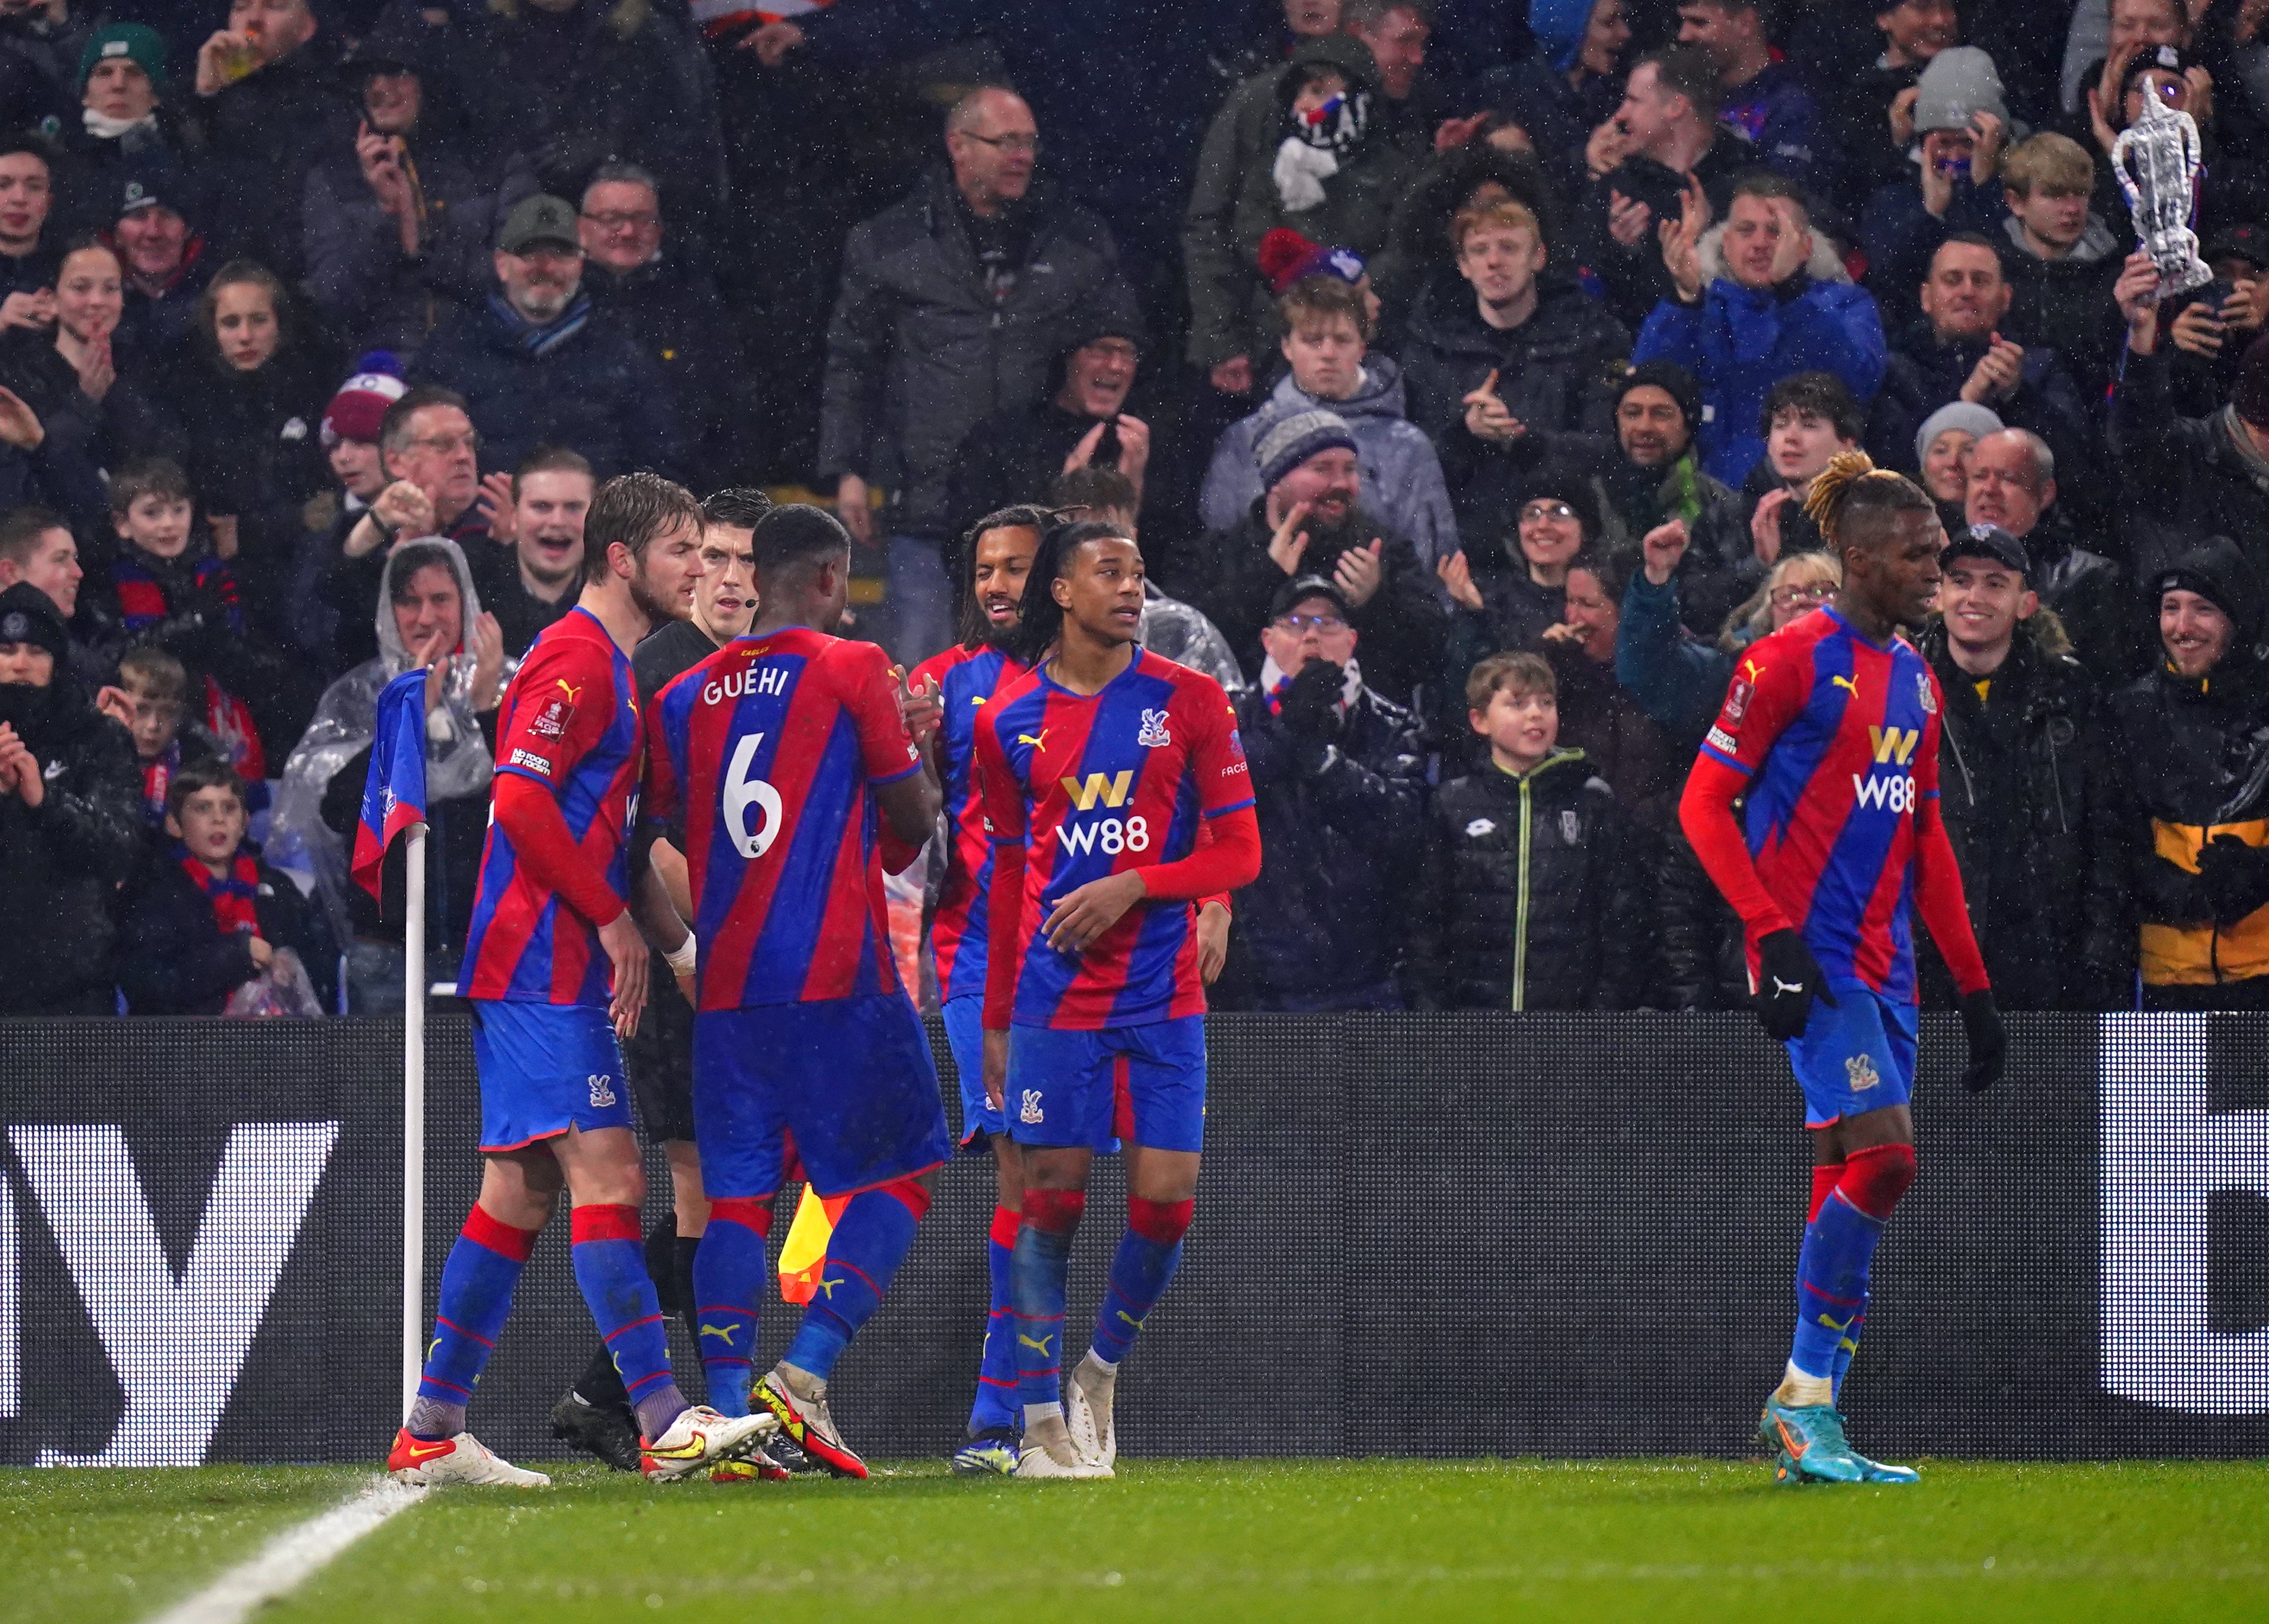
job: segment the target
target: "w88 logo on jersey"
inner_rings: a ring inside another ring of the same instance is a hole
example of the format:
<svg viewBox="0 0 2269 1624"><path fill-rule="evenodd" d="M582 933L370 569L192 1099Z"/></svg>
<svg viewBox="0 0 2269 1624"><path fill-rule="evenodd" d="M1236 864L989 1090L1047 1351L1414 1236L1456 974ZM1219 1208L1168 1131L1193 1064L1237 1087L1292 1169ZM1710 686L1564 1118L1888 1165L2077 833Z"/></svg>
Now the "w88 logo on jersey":
<svg viewBox="0 0 2269 1624"><path fill-rule="evenodd" d="M1871 726L1869 729L1874 769L1891 768L1889 772L1871 770L1868 773L1851 775L1856 801L1860 808L1878 808L1901 816L1914 809L1918 794L1916 779L1903 771L1911 763L1920 736L1918 730Z"/></svg>
<svg viewBox="0 0 2269 1624"><path fill-rule="evenodd" d="M1060 823L1055 830L1060 850L1069 855L1082 855L1096 851L1113 857L1123 852L1142 853L1149 849L1152 838L1145 818L1136 816L1122 819L1115 817Z"/></svg>

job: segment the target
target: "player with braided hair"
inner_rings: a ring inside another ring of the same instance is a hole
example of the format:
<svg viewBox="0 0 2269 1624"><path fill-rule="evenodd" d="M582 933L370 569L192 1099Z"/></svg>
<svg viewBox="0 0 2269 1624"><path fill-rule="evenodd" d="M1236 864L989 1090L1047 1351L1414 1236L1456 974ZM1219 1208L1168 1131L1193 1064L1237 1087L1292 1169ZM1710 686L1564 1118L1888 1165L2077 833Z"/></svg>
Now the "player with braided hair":
<svg viewBox="0 0 2269 1624"><path fill-rule="evenodd" d="M1837 455L1814 482L1805 506L1843 562L1844 581L1830 602L1752 645L1741 661L1683 794L1680 821L1706 872L1744 921L1755 1006L1767 1033L1786 1044L1816 1151L1807 1222L1797 1271L1797 1317L1791 1359L1761 1418L1760 1436L1778 1452L1779 1481L1913 1482L1915 1473L1862 1458L1846 1442L1836 1401L1863 1326L1871 1259L1886 1222L1916 1173L1910 1098L1916 1050L1918 995L1909 904L1918 909L1958 987L1970 1055L1962 1086L1978 1092L1999 1077L2006 1044L1938 806L1940 692L1929 665L1899 631L1922 623L1938 587L1944 530L1928 495L1911 481L1853 451Z"/></svg>

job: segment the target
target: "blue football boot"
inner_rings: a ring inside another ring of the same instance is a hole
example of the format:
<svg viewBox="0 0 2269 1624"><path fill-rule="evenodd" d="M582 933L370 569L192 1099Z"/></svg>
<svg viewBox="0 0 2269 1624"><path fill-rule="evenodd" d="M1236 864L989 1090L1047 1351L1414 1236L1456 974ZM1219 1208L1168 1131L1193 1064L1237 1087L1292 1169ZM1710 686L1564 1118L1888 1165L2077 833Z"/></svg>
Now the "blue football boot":
<svg viewBox="0 0 2269 1624"><path fill-rule="evenodd" d="M1802 1478L1822 1482L1859 1482L1865 1478L1865 1467L1844 1437L1840 1419L1831 1405L1792 1406L1769 1399L1760 1419L1760 1439L1785 1457L1791 1470Z"/></svg>

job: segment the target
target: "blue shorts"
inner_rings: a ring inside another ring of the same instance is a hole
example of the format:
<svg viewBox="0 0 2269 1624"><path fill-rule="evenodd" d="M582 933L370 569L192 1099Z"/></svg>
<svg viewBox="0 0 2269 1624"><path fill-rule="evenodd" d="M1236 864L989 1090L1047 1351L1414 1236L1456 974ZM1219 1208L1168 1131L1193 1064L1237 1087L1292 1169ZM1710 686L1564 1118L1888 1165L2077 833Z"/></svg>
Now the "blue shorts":
<svg viewBox="0 0 2269 1624"><path fill-rule="evenodd" d="M705 1188L711 1198L769 1198L791 1176L792 1158L800 1159L802 1175L820 1195L832 1198L884 1185L938 1167L951 1154L935 1066L920 1018L904 993L894 993L698 1013L694 1017L692 1115Z"/></svg>
<svg viewBox="0 0 2269 1624"><path fill-rule="evenodd" d="M983 1154L989 1136L1009 1137L1004 1112L988 1103L983 1085L982 994L948 1000L942 1011L950 1045L957 1071L962 1107L960 1146L972 1154ZM1090 1147L1100 1154L1112 1154L1120 1150L1120 1136L1129 1133L1126 1067L1119 1067L1113 1108L1105 1131Z"/></svg>
<svg viewBox="0 0 2269 1624"><path fill-rule="evenodd" d="M1814 999L1804 1034L1786 1045L1792 1066L1804 1094L1807 1127L1823 1127L1847 1117L1910 1102L1917 1052L1918 1010L1915 1004L1891 1000L1857 982L1831 987L1837 1006Z"/></svg>
<svg viewBox="0 0 2269 1624"><path fill-rule="evenodd" d="M482 1096L482 1151L500 1152L516 1149L576 1128L632 1127L628 1085L609 1012L603 1006L562 1006L526 1000L472 1000L473 1041Z"/></svg>
<svg viewBox="0 0 2269 1624"><path fill-rule="evenodd" d="M1205 1110L1206 1060L1203 1016L1194 1015L1157 1022L1082 1031L1021 1025L1012 1028L1005 1103L1010 1136L1017 1144L1046 1147L1098 1146L1115 1135L1148 1148L1197 1153L1201 1148Z"/></svg>

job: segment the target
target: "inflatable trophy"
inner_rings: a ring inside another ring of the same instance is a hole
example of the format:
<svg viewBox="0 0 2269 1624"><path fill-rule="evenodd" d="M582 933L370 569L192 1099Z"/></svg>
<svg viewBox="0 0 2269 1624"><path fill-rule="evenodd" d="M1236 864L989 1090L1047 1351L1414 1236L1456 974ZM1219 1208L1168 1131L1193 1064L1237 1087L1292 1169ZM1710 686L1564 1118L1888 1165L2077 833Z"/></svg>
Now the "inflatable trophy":
<svg viewBox="0 0 2269 1624"><path fill-rule="evenodd" d="M2135 231L2160 271L2159 299L2163 300L2208 284L2214 273L2199 257L2199 241L2191 228L2195 179L2202 161L2197 125L2188 114L2168 107L2155 95L2145 95L2140 117L2116 141L2111 156L2112 166L2129 203Z"/></svg>

